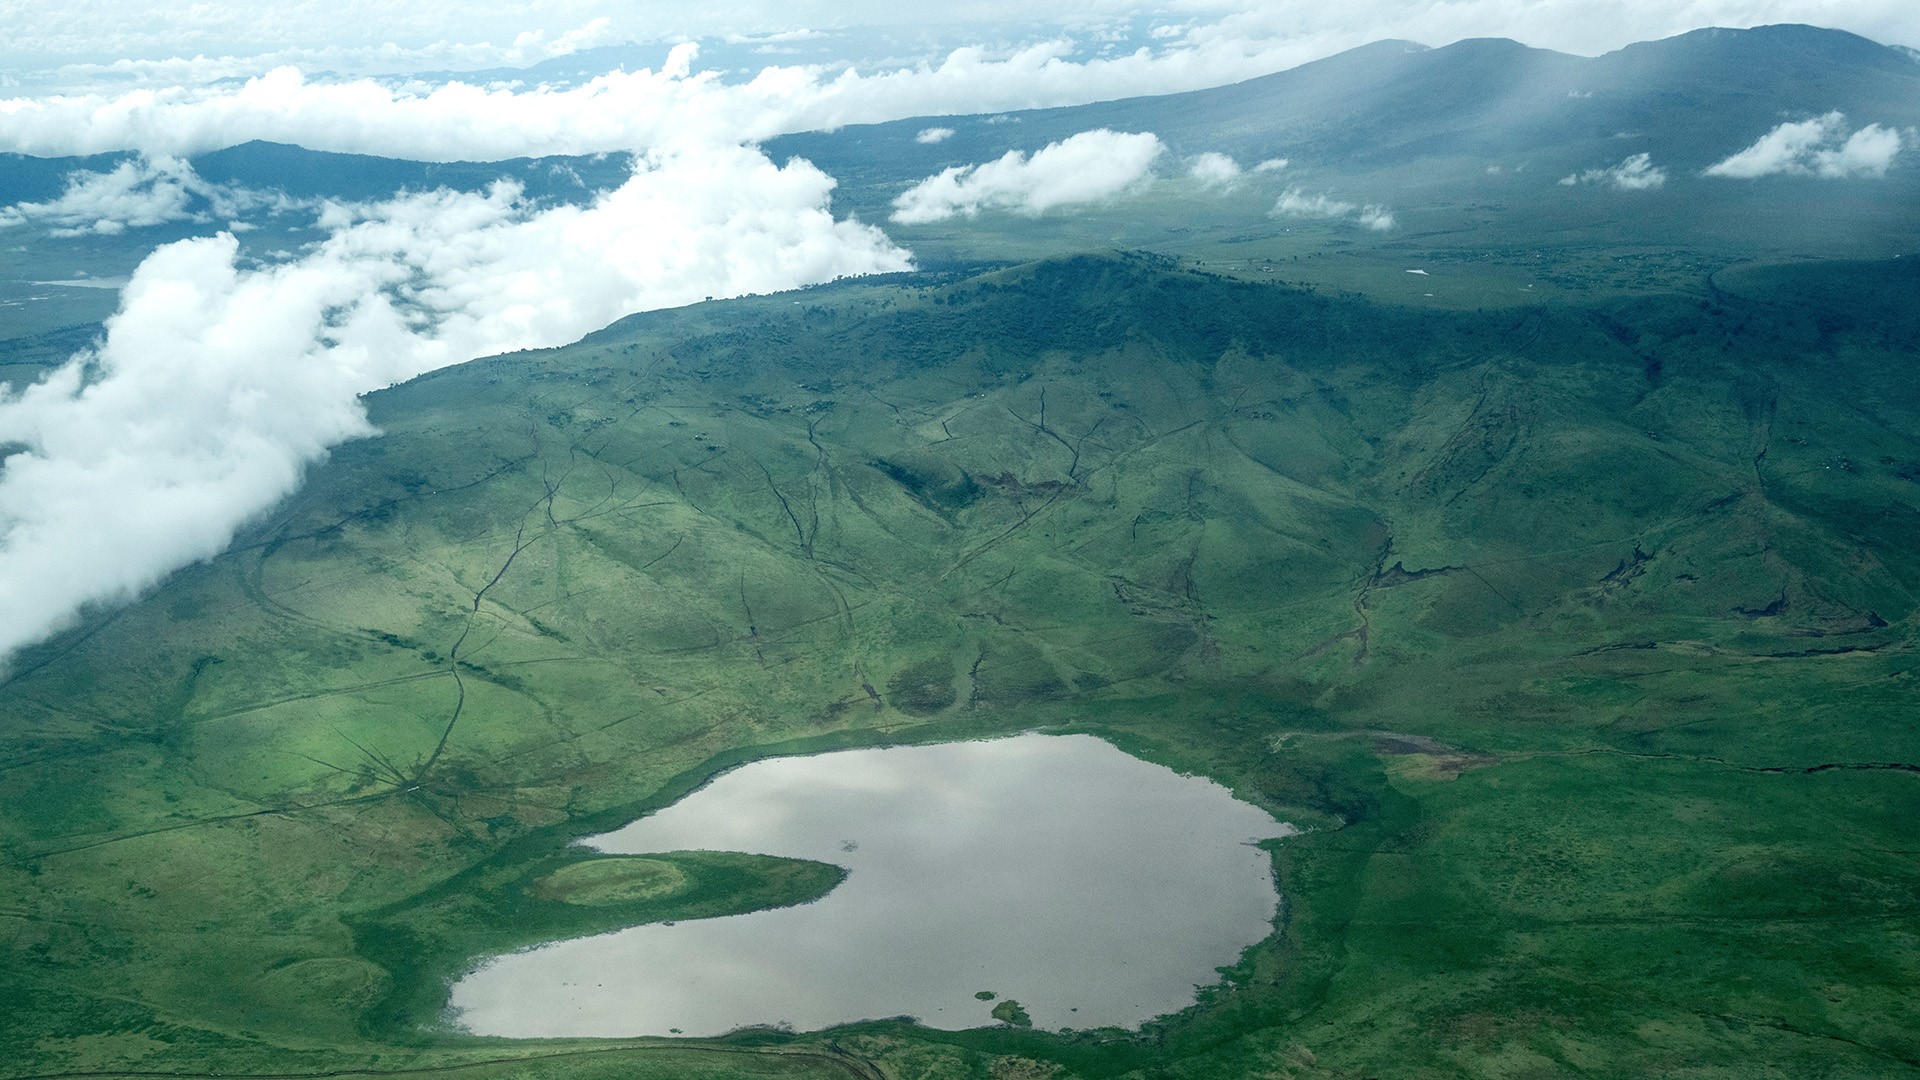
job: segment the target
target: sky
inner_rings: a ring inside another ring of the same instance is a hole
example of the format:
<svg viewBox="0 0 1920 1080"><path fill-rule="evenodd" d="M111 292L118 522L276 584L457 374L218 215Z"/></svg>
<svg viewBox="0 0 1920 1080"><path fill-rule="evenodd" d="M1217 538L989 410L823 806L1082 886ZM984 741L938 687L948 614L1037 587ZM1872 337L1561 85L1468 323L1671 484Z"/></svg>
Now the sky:
<svg viewBox="0 0 1920 1080"><path fill-rule="evenodd" d="M1920 45L1920 6L1905 0L1359 0L1331 5L1320 0L1031 0L953 0L937 5L907 5L881 0L677 0L608 5L602 0L537 0L531 3L436 0L305 0L271 3L206 0L72 0L58 5L31 0L0 0L7 36L0 43L0 71L30 84L64 70L67 83L116 74L168 81L250 74L281 63L348 73L396 73L516 67L598 46L699 39L736 45L740 66L789 58L884 64L924 60L965 44L1001 50L1068 36L1094 55L1149 45L1157 49L1229 47L1263 57L1271 71L1381 38L1404 38L1436 46L1467 37L1505 35L1532 45L1588 55L1699 27L1801 22L1849 30L1888 44Z"/></svg>
<svg viewBox="0 0 1920 1080"><path fill-rule="evenodd" d="M1920 7L1909 0L1351 0L1182 0L1150 6L1123 0L1035 0L1017 5L961 0L938 9L873 0L783 3L409 2L254 3L0 0L0 150L51 157L132 150L137 156L70 175L59 197L0 206L0 233L82 244L109 238L145 253L96 343L37 383L0 388L0 658L145 593L181 567L219 554L239 529L281 501L334 445L371 434L360 395L478 355L567 343L627 313L913 267L913 254L889 229L998 213L1042 215L1126 197L1160 181L1218 194L1287 162L1238 162L1216 152L1178 161L1153 132L1090 130L1033 151L946 169L903 192L885 223L834 218L833 179L806 161L772 162L757 143L782 133L909 117L991 112L1192 89L1254 77L1387 37L1438 45L1482 35L1586 54L1701 27L1800 21L1846 29L1889 43L1920 43ZM560 204L531 199L510 179L481 192L422 191L364 204L221 187L196 175L189 157L254 139L421 160L498 161L530 155L630 153L635 164L625 183ZM1784 174L1851 183L1879 178L1918 136L1833 113L1784 123L1711 172L1729 184ZM1272 208L1275 218L1339 218L1385 233L1398 227L1393 209L1289 185ZM1627 193L1658 189L1667 175L1643 155L1559 181ZM243 251L239 236L292 221L319 238L289 251ZM144 248L143 236L160 224L190 227L194 237ZM935 143L949 130L931 122L920 138Z"/></svg>

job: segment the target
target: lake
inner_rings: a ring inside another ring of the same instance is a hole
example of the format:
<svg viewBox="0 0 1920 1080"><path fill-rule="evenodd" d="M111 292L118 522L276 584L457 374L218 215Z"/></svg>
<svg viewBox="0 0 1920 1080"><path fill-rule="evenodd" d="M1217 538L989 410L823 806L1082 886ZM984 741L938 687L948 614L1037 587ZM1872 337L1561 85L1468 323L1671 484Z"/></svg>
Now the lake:
<svg viewBox="0 0 1920 1080"><path fill-rule="evenodd" d="M583 843L607 853L638 854L690 850L736 851L825 861L849 868L847 880L813 904L718 918L648 925L497 957L456 982L451 999L457 1023L475 1033L510 1037L712 1035L755 1024L814 1030L857 1020L909 1016L932 1028L957 1029L989 1025L999 1000L1016 999L1039 1029L1129 1027L1193 1004L1197 987L1221 981L1216 970L1271 933L1278 902L1270 855L1253 844L1296 831L1216 784L1140 760L1091 735L1026 735L986 741L857 750L758 761L723 774L672 806Z"/></svg>

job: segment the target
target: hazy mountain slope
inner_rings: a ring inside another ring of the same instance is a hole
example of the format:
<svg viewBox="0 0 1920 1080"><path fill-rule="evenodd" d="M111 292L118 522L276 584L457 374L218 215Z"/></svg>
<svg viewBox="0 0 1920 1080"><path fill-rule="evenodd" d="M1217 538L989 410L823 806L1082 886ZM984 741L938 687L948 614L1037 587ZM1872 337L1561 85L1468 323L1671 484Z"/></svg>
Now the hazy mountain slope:
<svg viewBox="0 0 1920 1080"><path fill-rule="evenodd" d="M1030 214L999 209L927 224L886 224L927 265L939 266L1113 247L1182 255L1218 269L1259 278L1280 268L1296 279L1419 305L1479 307L1530 302L1545 288L1660 290L1691 287L1704 273L1750 260L1881 258L1920 251L1920 173L1910 138L1884 175L1826 178L1805 174L1739 179L1702 175L1707 167L1749 146L1782 122L1842 112L1845 133L1873 124L1904 130L1920 126L1920 68L1904 54L1849 34L1799 25L1740 31L1702 31L1586 59L1489 39L1432 49L1386 41L1261 79L1194 93L989 116L926 118L774 140L768 153L808 157L841 180L836 206L865 220L887 221L903 191L941 170L986 162L1096 128L1155 132L1171 149L1148 190L1100 204ZM1208 151L1230 152L1243 167L1283 158L1285 169L1246 176L1236 187L1209 187L1185 177L1189 156ZM1473 288L1405 280L1405 269L1500 267L1499 278L1475 272ZM1627 189L1610 170L1638 158L1647 182ZM1352 213L1371 204L1392 215L1384 229L1367 229ZM1282 214L1276 204L1284 192L1296 191L1309 209ZM918 133L936 126L954 131L942 142L920 143ZM1320 198L1349 212L1318 216L1311 207Z"/></svg>
<svg viewBox="0 0 1920 1080"><path fill-rule="evenodd" d="M775 139L769 150L804 156L856 184L918 178L946 166L984 160L1012 149L1030 150L1078 131L1102 126L1156 132L1178 152L1224 151L1252 162L1273 156L1350 170L1386 167L1426 157L1541 155L1556 166L1622 143L1621 132L1641 138L1670 166L1694 172L1735 152L1788 116L1843 110L1858 124L1909 125L1920 121L1920 67L1896 50L1847 33L1804 26L1775 26L1746 30L1706 30L1633 46L1592 59L1530 48L1502 39L1471 39L1433 50L1401 41L1377 43L1265 77L1211 90L1001 115L911 120ZM955 129L951 139L931 146L914 143L916 133L934 123Z"/></svg>
<svg viewBox="0 0 1920 1080"><path fill-rule="evenodd" d="M672 798L725 764L775 751L1050 727L1099 732L1148 757L1211 776L1314 831L1275 850L1286 921L1231 974L1237 988L1138 1038L987 1031L931 1038L900 1024L734 1047L846 1052L902 1075L974 1076L1007 1056L1058 1062L1077 1075L1507 1075L1523 1067L1633 1075L1751 1062L1792 1075L1871 1076L1919 1056L1909 823L1920 804L1911 684L1920 590L1920 322L1886 306L1920 285L1911 261L1724 274L1714 293L1478 314L1413 311L1212 277L1133 257L1081 257L961 280L856 284L633 317L570 348L478 361L372 396L380 437L348 445L230 552L21 659L0 689L10 764L0 775L1 1046L18 1070L289 1072L412 1067L540 1051L422 1032L459 957L522 945L499 925L529 876L570 859L565 841ZM556 1077L618 1061L639 1076L819 1069L820 1058L647 1055L544 1064Z"/></svg>

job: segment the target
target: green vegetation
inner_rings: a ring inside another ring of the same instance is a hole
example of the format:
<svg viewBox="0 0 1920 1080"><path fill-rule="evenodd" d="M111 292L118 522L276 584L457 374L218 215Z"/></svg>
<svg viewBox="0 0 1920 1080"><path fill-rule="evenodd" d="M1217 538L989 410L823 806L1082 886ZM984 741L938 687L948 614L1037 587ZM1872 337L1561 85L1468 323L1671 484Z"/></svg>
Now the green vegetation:
<svg viewBox="0 0 1920 1080"><path fill-rule="evenodd" d="M440 1069L473 1076L1394 1077L1608 1075L1880 1077L1920 1068L1920 859L1910 838L1920 799L1913 650L1920 614L1919 261L1734 269L1678 290L1434 311L1219 276L1148 257L1100 255L954 277L854 284L634 317L569 348L469 363L371 397L379 437L348 445L227 553L19 659L0 690L8 753L0 778L0 1076L126 1071L232 1075ZM472 1038L439 1025L445 978L476 958L561 936L801 901L831 888L840 871L820 864L699 852L611 860L569 844L671 802L726 767L770 754L1035 729L1094 732L1143 757L1211 777L1309 831L1269 846L1286 902L1281 923L1190 1010L1139 1032L931 1031L898 1022L707 1041L513 1042Z"/></svg>
<svg viewBox="0 0 1920 1080"><path fill-rule="evenodd" d="M1023 1007L1014 999L1006 999L995 1005L990 1012L994 1020L1016 1027L1026 1028L1032 1026L1031 1019Z"/></svg>

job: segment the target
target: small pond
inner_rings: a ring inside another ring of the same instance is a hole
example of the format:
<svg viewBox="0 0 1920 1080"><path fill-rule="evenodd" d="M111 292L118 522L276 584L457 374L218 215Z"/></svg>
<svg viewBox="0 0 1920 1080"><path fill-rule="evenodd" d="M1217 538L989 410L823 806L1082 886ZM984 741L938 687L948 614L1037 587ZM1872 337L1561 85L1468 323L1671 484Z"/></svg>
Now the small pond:
<svg viewBox="0 0 1920 1080"><path fill-rule="evenodd" d="M726 773L672 806L584 843L605 852L735 851L818 860L849 868L847 880L815 903L741 915L638 927L498 957L456 982L451 999L458 1023L475 1033L513 1037L715 1035L748 1025L789 1025L799 1031L904 1015L939 1029L992 1025L994 1007L1012 998L1040 1029L1130 1027L1191 1005L1198 987L1219 982L1217 971L1270 933L1278 902L1269 855L1253 843L1296 831L1216 784L1134 758L1092 735L1026 735L989 741L859 750L758 761Z"/></svg>

